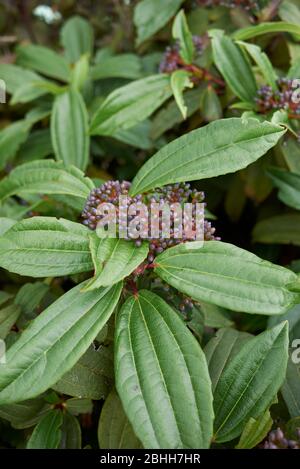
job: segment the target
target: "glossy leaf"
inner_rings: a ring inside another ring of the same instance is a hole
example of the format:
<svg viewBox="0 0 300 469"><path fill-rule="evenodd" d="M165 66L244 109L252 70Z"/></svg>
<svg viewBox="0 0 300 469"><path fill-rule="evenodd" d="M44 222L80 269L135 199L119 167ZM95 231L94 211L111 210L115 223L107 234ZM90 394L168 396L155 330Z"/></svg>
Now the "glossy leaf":
<svg viewBox="0 0 300 469"><path fill-rule="evenodd" d="M241 41L240 40L239 44L246 49L246 50L252 58L255 61L266 81L273 89L273 90L277 90L277 85L276 81L278 77L267 55L263 52L259 46Z"/></svg>
<svg viewBox="0 0 300 469"><path fill-rule="evenodd" d="M226 80L228 85L236 96L237 96L243 101L253 101L257 90L255 79L249 63L240 49L231 38L222 34L218 31L217 33L211 33L214 62Z"/></svg>
<svg viewBox="0 0 300 469"><path fill-rule="evenodd" d="M300 34L300 29L299 25L283 22L265 22L267 23L262 23L254 26L250 26L245 28L240 29L234 33L233 37L238 40L246 40L266 34L271 33L280 33L285 32L293 34Z"/></svg>
<svg viewBox="0 0 300 469"><path fill-rule="evenodd" d="M67 92L57 97L54 103L51 120L51 134L52 142L57 161L63 161L66 166L71 165L75 166L81 170L85 170L89 159L88 115L86 107L82 97L78 91L72 89Z"/></svg>
<svg viewBox="0 0 300 469"><path fill-rule="evenodd" d="M50 77L64 81L68 81L70 77L70 69L68 63L64 58L64 57L55 52L51 49L43 46L30 44L22 45L17 48L17 64L33 70Z"/></svg>
<svg viewBox="0 0 300 469"><path fill-rule="evenodd" d="M252 418L256 419L268 409L284 380L288 356L288 324L284 322L248 341L225 369L219 380L214 393L214 399L215 421L214 425L215 431L214 437L217 442L225 442L233 439L240 435L246 423Z"/></svg>
<svg viewBox="0 0 300 469"><path fill-rule="evenodd" d="M184 0L164 0L163 4L160 0L142 0L136 5L134 12L134 22L137 29L137 45L139 45L154 34L166 24L176 12Z"/></svg>
<svg viewBox="0 0 300 469"><path fill-rule="evenodd" d="M128 276L144 261L148 254L149 248L147 242L138 247L132 241L116 238L99 238L96 236L91 237L90 245L95 271L94 277L90 280L85 288L86 291L95 289L104 286L113 285Z"/></svg>
<svg viewBox="0 0 300 469"><path fill-rule="evenodd" d="M116 330L116 344L115 367L117 389L125 411L138 437L146 448L209 448L213 420L211 386L204 354L196 340L173 310L160 297L148 291L142 290L134 297L128 299L119 314Z"/></svg>
<svg viewBox="0 0 300 469"><path fill-rule="evenodd" d="M120 54L101 59L96 65L91 68L91 78L95 80L116 77L130 79L137 79L141 77L142 71L142 64L140 59L137 55L128 53L126 54Z"/></svg>
<svg viewBox="0 0 300 469"><path fill-rule="evenodd" d="M127 129L134 126L148 117L162 104L172 95L169 76L164 74L160 74L141 79L119 88L112 92L105 100L93 117L91 125L91 133L94 135L113 135L118 129Z"/></svg>
<svg viewBox="0 0 300 469"><path fill-rule="evenodd" d="M268 175L270 176L273 183L279 190L278 195L279 199L287 205L300 210L300 175L295 173L286 171L282 169L277 168L273 168L268 171Z"/></svg>
<svg viewBox="0 0 300 469"><path fill-rule="evenodd" d="M23 275L28 275L34 277L60 276L89 271L93 268L92 260L89 248L89 229L80 224L63 219L58 219L50 217L33 217L19 222L11 227L0 239L0 266L10 271Z"/></svg>
<svg viewBox="0 0 300 469"><path fill-rule="evenodd" d="M266 410L264 414L255 419L251 418L249 420L245 426L242 433L238 444L235 449L251 449L258 445L267 435L271 429L273 424L273 421L270 414L270 410Z"/></svg>
<svg viewBox="0 0 300 469"><path fill-rule="evenodd" d="M186 88L192 88L193 84L190 80L190 74L184 70L178 70L173 72L171 76L171 86L174 97L177 104L184 119L186 119L187 115L187 107L184 102L184 98L183 93Z"/></svg>
<svg viewBox="0 0 300 469"><path fill-rule="evenodd" d="M263 260L251 253L227 243L216 241L208 241L201 247L197 248L198 242L187 243L168 249L157 257L155 261L156 265L155 271L162 279L175 288L196 300L215 304L232 310L256 314L272 315L283 313L299 300L299 295L289 290L289 285L297 281L297 275L286 269Z"/></svg>
<svg viewBox="0 0 300 469"><path fill-rule="evenodd" d="M275 145L286 131L281 127L267 122L261 123L254 119L244 120L240 118L227 118L216 121L182 136L165 146L144 164L135 177L131 189L131 195L144 192L150 189L175 182L199 180L233 172L246 167L255 161Z"/></svg>
<svg viewBox="0 0 300 469"><path fill-rule="evenodd" d="M84 203L94 186L91 180L85 176L80 170L71 166L66 168L63 163L50 160L40 161L27 163L16 168L6 177L0 181L0 200L3 200L13 195L20 194L57 194L73 196L78 198Z"/></svg>
<svg viewBox="0 0 300 469"><path fill-rule="evenodd" d="M24 331L21 336L8 351L6 355L6 364L2 365L0 371L0 404L7 404L17 402L37 396L56 383L66 372L70 370L84 353L110 317L118 301L121 291L122 284L115 285L111 288L101 289L92 292L80 293L84 284L79 284L61 297L45 310L32 322L31 326Z"/></svg>
<svg viewBox="0 0 300 469"><path fill-rule="evenodd" d="M172 33L174 39L178 41L179 45L179 50L181 58L183 59L185 63L189 64L192 62L194 55L194 49L193 38L188 26L184 10L181 10L174 19Z"/></svg>
<svg viewBox="0 0 300 469"><path fill-rule="evenodd" d="M240 350L244 344L248 342L251 338L251 335L247 333L238 331L231 328L224 328L217 331L216 336L211 339L204 348L204 352L206 356L210 376L212 383L212 391L214 391L222 374L230 362Z"/></svg>

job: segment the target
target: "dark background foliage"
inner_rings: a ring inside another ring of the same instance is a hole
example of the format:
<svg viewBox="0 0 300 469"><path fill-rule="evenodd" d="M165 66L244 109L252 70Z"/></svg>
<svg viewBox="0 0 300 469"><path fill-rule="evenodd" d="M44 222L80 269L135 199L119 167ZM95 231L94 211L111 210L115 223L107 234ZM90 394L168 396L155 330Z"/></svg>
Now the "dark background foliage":
<svg viewBox="0 0 300 469"><path fill-rule="evenodd" d="M286 135L283 143L243 170L230 174L191 183L192 187L205 192L208 215L222 240L248 250L265 259L300 272L300 219L291 220L296 211L279 200L277 192L266 170L272 166L288 169L283 147L291 140L299 146L293 151L300 159L300 146L294 136ZM42 4L52 8L53 17L49 22L42 12L36 9L42 5L37 1L2 1L0 3L0 64L13 64L17 61L16 49L18 45L38 44L61 53L60 30L66 21L76 15L88 20L94 31L95 45L90 64L94 64L101 50L109 48L114 54L135 54L140 65L139 79L159 72L159 66L166 48L172 44L172 19L149 38L137 45L134 10L139 1L127 0L80 1L66 0ZM128 144L121 138L94 135L91 139L90 158L86 171L87 176L99 183L109 179L132 180L139 169L156 151L176 138L217 119L241 116L242 111L231 106L236 98L224 82L217 97L218 103L198 98L199 106L184 120L177 111L174 123L165 125L171 114L164 115L162 110L175 104L172 97L147 120L145 130L138 137L138 143ZM58 389L46 391L34 410L16 409L16 416L6 419L0 405L0 446L4 448L24 447L38 418L51 407L60 410L64 407L79 422L82 434L82 447L98 448L97 427L103 399L87 399L82 404ZM78 282L88 277L84 274L48 279L40 282L0 269L0 289L18 298L16 303L22 310L22 317L12 328L9 339L13 343L19 332L37 315ZM206 8L197 1L189 0L184 3L184 8L192 34L207 38L206 30L216 28L231 33L244 27L262 22L279 20L277 2L271 2L274 9L256 13L237 8L229 9L225 7ZM36 215L59 216L75 221L81 221L77 211L61 200L45 196L38 200L34 197L14 197L10 203L1 207L0 217L28 218ZM30 135L33 140L20 143L1 168L1 179L21 163L43 158L53 157L53 146L49 137L49 115L33 124ZM293 61L300 57L299 37L282 33L257 37L255 43L261 47L281 76L286 75ZM125 73L118 77L110 77L90 83L82 90L90 116L112 91L132 81ZM240 331L257 334L268 328L268 316L224 312L224 317ZM22 119L32 108L32 103L0 104L0 130ZM96 344L106 351L111 364L114 323L110 320L102 337L97 337ZM286 404L281 397L274 407L274 427L290 420ZM201 65L220 80L224 80L213 62L210 43L202 58ZM265 220L263 241L253 235L256 225ZM214 335L215 327L204 327L204 344ZM112 387L113 377L108 369L103 386ZM287 218L278 221L279 229L272 222L274 216ZM40 101L47 106L51 101L48 95ZM73 420L74 441L79 430ZM282 229L283 220L287 220L286 229ZM294 123L294 130L298 132L298 124ZM236 441L225 445L234 447ZM256 70L259 82L263 79ZM131 64L124 62L124 70ZM289 435L294 435L293 429L289 429Z"/></svg>

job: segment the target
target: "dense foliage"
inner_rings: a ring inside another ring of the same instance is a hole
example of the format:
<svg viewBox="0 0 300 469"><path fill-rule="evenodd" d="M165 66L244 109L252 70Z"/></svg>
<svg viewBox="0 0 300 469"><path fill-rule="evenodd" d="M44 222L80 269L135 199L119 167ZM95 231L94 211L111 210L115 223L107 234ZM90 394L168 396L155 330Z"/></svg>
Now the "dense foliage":
<svg viewBox="0 0 300 469"><path fill-rule="evenodd" d="M0 1L0 73L2 93L6 90L6 103L1 104L0 157L0 446L4 448L299 448L300 414L300 229L300 8L298 0L153 0L100 2L63 0L51 7L32 1ZM180 236L174 214L171 223L171 236L166 236L161 218L155 237L148 229L134 236L100 237L98 228L105 218L98 210L99 203L117 206L120 195L126 198L126 216L119 218L118 228L124 228L135 219L130 210L133 204L190 204L190 224L194 230L199 215L204 217L204 243L193 235ZM198 208L205 201L204 213Z"/></svg>

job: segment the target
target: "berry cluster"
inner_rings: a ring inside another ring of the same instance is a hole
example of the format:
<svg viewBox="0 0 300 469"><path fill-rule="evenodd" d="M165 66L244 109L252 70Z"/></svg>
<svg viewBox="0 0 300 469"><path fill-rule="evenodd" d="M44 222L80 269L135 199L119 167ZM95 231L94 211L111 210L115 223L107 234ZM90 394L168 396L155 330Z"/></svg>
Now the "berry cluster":
<svg viewBox="0 0 300 469"><path fill-rule="evenodd" d="M107 181L99 187L92 190L88 198L82 214L83 224L94 230L96 229L98 223L103 219L103 215L97 213L97 208L102 204L112 204L116 207L117 219L119 214L119 196L127 196L127 208L129 204L141 202L142 196L139 195L135 197L129 197L130 182L126 181L118 182L120 181Z"/></svg>
<svg viewBox="0 0 300 469"><path fill-rule="evenodd" d="M298 97L298 92L294 85L295 79L281 78L277 80L278 90L273 90L271 86L266 85L262 87L258 90L257 96L255 100L257 107L258 112L265 114L269 112L279 110L283 110L287 111L290 117L300 117L300 103Z"/></svg>
<svg viewBox="0 0 300 469"><path fill-rule="evenodd" d="M159 71L162 73L171 73L176 70L183 69L188 71L192 71L190 66L186 64L183 60L180 55L180 48L178 42L173 45L167 47L162 60L159 67ZM195 50L195 59L202 54L205 47L205 40L200 36L193 36L193 42Z"/></svg>
<svg viewBox="0 0 300 469"><path fill-rule="evenodd" d="M286 438L284 432L279 428L277 428L277 429L269 433L267 440L264 443L263 448L266 449L300 449L300 429L299 427L296 431L297 440L290 440Z"/></svg>
<svg viewBox="0 0 300 469"><path fill-rule="evenodd" d="M260 4L258 0L198 0L198 5L204 7L210 7L223 6L229 8L234 8L239 7L244 9L248 11L254 11L259 10L260 6Z"/></svg>
<svg viewBox="0 0 300 469"><path fill-rule="evenodd" d="M159 188L151 192L133 197L129 196L130 183L126 181L121 182L117 181L109 181L92 190L89 196L82 214L83 224L94 230L101 221L105 219L106 222L112 221L105 215L99 213L98 208L101 204L113 204L115 208L116 220L116 225L118 229L126 230L126 235L123 239L132 240L130 234L126 229L137 214L131 215L127 214L133 204L136 210L143 204L147 207L148 213L148 232L145 233L141 231L141 236L134 238L134 242L138 246L142 245L143 239L149 240L149 251L147 264L152 263L157 255L161 253L168 248L187 241L192 241L196 239L196 222L203 214L199 205L204 201L204 193L191 189L190 184L184 183L179 183ZM177 203L181 206L186 203L191 203L191 218L190 220L183 210L183 219L179 220L176 211L170 211L170 222L167 227L163 217L163 207L167 204L169 205ZM157 219L158 232L156 237L151 236L151 222L150 218L154 204L158 207L161 207L156 215ZM219 239L214 236L215 231L210 222L204 220L204 240ZM190 230L186 235L184 227L180 226L179 221L190 225ZM119 198L120 195L124 196L124 202L123 209L120 213ZM166 228L169 228L168 238L164 234Z"/></svg>
<svg viewBox="0 0 300 469"><path fill-rule="evenodd" d="M196 303L193 299L183 294L172 287L166 283L163 282L162 288L163 290L163 296L165 297L166 301L177 308L180 312L184 314L187 321L191 319L192 310Z"/></svg>

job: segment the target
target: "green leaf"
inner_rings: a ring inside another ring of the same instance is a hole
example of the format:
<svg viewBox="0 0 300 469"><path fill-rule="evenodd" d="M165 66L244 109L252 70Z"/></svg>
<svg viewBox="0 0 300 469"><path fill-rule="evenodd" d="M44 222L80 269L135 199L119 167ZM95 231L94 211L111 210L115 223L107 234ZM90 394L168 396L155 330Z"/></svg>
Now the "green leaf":
<svg viewBox="0 0 300 469"><path fill-rule="evenodd" d="M0 306L5 304L7 301L13 297L13 294L9 293L5 291L1 291L0 289Z"/></svg>
<svg viewBox="0 0 300 469"><path fill-rule="evenodd" d="M279 199L287 205L300 210L300 175L296 173L286 171L282 169L276 168L270 168L267 173L271 178L273 183L279 190L278 195Z"/></svg>
<svg viewBox="0 0 300 469"><path fill-rule="evenodd" d="M173 100L156 113L152 121L151 138L156 139L162 135L168 130L183 122L184 120L182 115L178 107L176 102ZM195 113L195 112L200 110L200 102L202 94L204 89L206 89L201 86L194 89L186 91L184 96L185 100L185 105L187 108L187 117L189 117Z"/></svg>
<svg viewBox="0 0 300 469"><path fill-rule="evenodd" d="M81 398L72 398L65 401L65 405L69 413L73 415L86 414L91 414L93 409L93 403L91 399L84 398L80 397Z"/></svg>
<svg viewBox="0 0 300 469"><path fill-rule="evenodd" d="M47 404L43 398L38 398L30 400L21 402L17 404L9 404L0 406L0 417L10 422L13 428L20 429L24 429L29 428L37 424L38 422L51 408L49 404Z"/></svg>
<svg viewBox="0 0 300 469"><path fill-rule="evenodd" d="M91 345L75 365L65 374L62 377L52 388L60 393L66 394L70 396L79 397L96 400L102 399L106 397L113 383L113 355L110 347L100 346L97 350Z"/></svg>
<svg viewBox="0 0 300 469"><path fill-rule="evenodd" d="M120 296L122 285L118 284L111 288L101 289L92 292L80 293L85 284L79 284L61 297L39 315L23 333L19 339L10 347L6 355L6 363L0 367L0 404L7 404L17 402L37 396L53 385L68 371L73 367L99 333L113 312Z"/></svg>
<svg viewBox="0 0 300 469"><path fill-rule="evenodd" d="M297 25L285 22L267 22L256 25L240 29L233 34L233 37L237 40L242 40L242 41L250 39L269 33L278 33L285 32L293 34L300 34L300 29L299 25Z"/></svg>
<svg viewBox="0 0 300 469"><path fill-rule="evenodd" d="M0 131L0 169L4 168L8 161L14 158L22 143L24 143L28 137L31 126L30 122L24 119L22 120L16 121L11 124Z"/></svg>
<svg viewBox="0 0 300 469"><path fill-rule="evenodd" d="M272 329L266 331L248 341L228 365L222 374L215 389L214 398L215 421L214 425L215 431L214 439L219 443L229 441L240 435L246 423L252 418L256 419L269 408L284 379L285 375L288 357L288 324L284 322Z"/></svg>
<svg viewBox="0 0 300 469"><path fill-rule="evenodd" d="M76 89L70 89L68 92L61 95L56 98L53 108L51 120L51 133L52 143L57 160L61 160L67 165L73 165L84 171L88 164L89 156L88 116L87 110L81 94Z"/></svg>
<svg viewBox="0 0 300 469"><path fill-rule="evenodd" d="M5 339L11 329L11 328L16 322L21 312L21 308L14 304L10 304L12 305L7 306L4 308L0 309L0 339Z"/></svg>
<svg viewBox="0 0 300 469"><path fill-rule="evenodd" d="M37 81L42 80L40 76L34 72L25 68L12 64L0 63L0 75L2 80L4 80L6 86L6 90L11 94L15 93L18 89L26 84Z"/></svg>
<svg viewBox="0 0 300 469"><path fill-rule="evenodd" d="M16 223L16 220L11 219L6 217L0 217L0 236L1 236Z"/></svg>
<svg viewBox="0 0 300 469"><path fill-rule="evenodd" d="M287 320L289 324L289 330L290 342L300 337L300 304L298 304L291 309L290 308L288 312L283 315L270 317L268 320L268 328L275 326L275 325L284 320Z"/></svg>
<svg viewBox="0 0 300 469"><path fill-rule="evenodd" d="M150 189L167 184L184 181L190 181L215 177L219 175L234 172L247 166L255 161L275 145L286 131L281 127L267 122L261 123L254 119L244 120L240 118L227 118L216 121L182 136L165 146L144 164L135 177L131 189L131 195L144 192Z"/></svg>
<svg viewBox="0 0 300 469"><path fill-rule="evenodd" d="M208 86L203 93L201 101L201 113L205 121L209 122L223 118L222 117L222 108L219 97L216 92L212 86Z"/></svg>
<svg viewBox="0 0 300 469"><path fill-rule="evenodd" d="M116 328L116 339L115 368L117 389L127 415L136 434L146 448L208 448L211 440L213 417L211 387L205 357L198 343L172 308L156 295L148 291L142 290L134 297L129 298L120 311Z"/></svg>
<svg viewBox="0 0 300 469"><path fill-rule="evenodd" d="M17 46L17 64L36 71L44 75L67 82L70 77L70 68L68 62L60 55L48 47L30 44Z"/></svg>
<svg viewBox="0 0 300 469"><path fill-rule="evenodd" d="M141 149L148 150L153 147L153 143L151 139L150 140L150 135L151 123L149 119L144 120L144 121L129 129L124 129L126 130L121 129L115 132L112 137L125 143Z"/></svg>
<svg viewBox="0 0 300 469"><path fill-rule="evenodd" d="M263 52L259 46L241 41L239 41L238 44L245 48L249 54L256 63L260 70L266 81L274 90L278 89L276 81L278 77L267 55Z"/></svg>
<svg viewBox="0 0 300 469"><path fill-rule="evenodd" d="M255 242L270 244L292 244L300 246L300 214L287 214L283 215L280 215L268 218L258 222L255 226L252 234L254 243Z"/></svg>
<svg viewBox="0 0 300 469"><path fill-rule="evenodd" d="M205 316L203 310L198 307L195 304L191 310L191 319L187 321L187 325L199 342L201 344L203 338L205 323Z"/></svg>
<svg viewBox="0 0 300 469"><path fill-rule="evenodd" d="M69 20L65 22L61 30L60 40L62 45L65 49L65 53L68 59L73 63L80 59L81 56L87 53L87 54L91 55L93 50L94 40L94 36L93 29L88 21L80 16L72 16Z"/></svg>
<svg viewBox="0 0 300 469"><path fill-rule="evenodd" d="M0 238L0 266L10 271L23 275L35 277L60 276L73 274L92 270L93 266L89 246L89 229L80 224L63 219L58 219L50 217L34 217L26 219L15 224Z"/></svg>
<svg viewBox="0 0 300 469"><path fill-rule="evenodd" d="M139 45L154 34L166 24L176 12L184 0L164 0L163 4L160 0L141 0L136 6L134 12L134 23L137 29L138 36L137 39L137 45Z"/></svg>
<svg viewBox="0 0 300 469"><path fill-rule="evenodd" d="M120 129L127 129L134 126L148 117L165 101L170 97L172 93L169 76L164 74L158 74L138 80L119 88L115 90L107 97L94 116L91 125L91 133L94 135L112 135Z"/></svg>
<svg viewBox="0 0 300 469"><path fill-rule="evenodd" d="M231 328L225 328L217 331L216 335L208 342L204 349L204 353L205 353L212 385L213 394L222 374L230 362L240 350L244 344L251 339L251 335L247 333L238 331Z"/></svg>
<svg viewBox="0 0 300 469"><path fill-rule="evenodd" d="M59 446L59 449L81 449L82 443L81 428L77 418L67 412L63 414L63 421L61 429L61 438Z"/></svg>
<svg viewBox="0 0 300 469"><path fill-rule="evenodd" d="M213 53L214 60L215 64L225 78L228 85L236 96L237 96L243 101L251 101L252 102L256 95L257 89L254 75L248 61L245 57L243 53L230 37L220 34L218 30L216 33L211 32Z"/></svg>
<svg viewBox="0 0 300 469"><path fill-rule="evenodd" d="M173 25L172 32L173 38L179 42L179 52L181 57L186 64L191 64L193 59L195 50L193 42L193 38L188 26L184 10L181 10L176 16Z"/></svg>
<svg viewBox="0 0 300 469"><path fill-rule="evenodd" d="M230 316L229 311L223 308L210 304L201 302L200 305L202 311L204 315L205 326L213 328L221 328L230 327L234 325L234 323Z"/></svg>
<svg viewBox="0 0 300 469"><path fill-rule="evenodd" d="M14 93L11 100L10 104L14 105L18 103L26 103L38 98L46 94L50 93L55 95L64 92L64 87L56 85L56 84L48 80L40 79L26 83L18 88Z"/></svg>
<svg viewBox="0 0 300 469"><path fill-rule="evenodd" d="M63 413L59 410L51 410L43 418L38 424L35 428L27 444L27 449L54 449L58 448L60 441L62 435L61 428L63 421Z"/></svg>
<svg viewBox="0 0 300 469"><path fill-rule="evenodd" d="M79 198L83 205L90 192L94 187L93 182L88 178L78 169L74 167L66 167L63 163L50 160L44 160L27 163L16 168L6 177L0 181L0 201L16 194L59 194L73 196Z"/></svg>
<svg viewBox="0 0 300 469"><path fill-rule="evenodd" d="M193 242L182 244L169 249L155 259L156 266L155 271L162 279L175 288L196 300L215 304L236 311L267 315L282 314L298 301L300 296L289 290L289 284L297 281L297 275L287 269L263 260L251 253L230 244L217 241L207 241L201 248L201 243Z"/></svg>
<svg viewBox="0 0 300 469"><path fill-rule="evenodd" d="M288 72L287 77L287 78L294 79L299 76L300 70L300 57L297 57L295 61L291 61L292 63L292 64ZM0 69L1 71L1 67Z"/></svg>
<svg viewBox="0 0 300 469"><path fill-rule="evenodd" d="M292 173L296 173L300 175L300 148L299 144L295 139L291 138L288 139L282 143L281 148L284 158L289 169Z"/></svg>
<svg viewBox="0 0 300 469"><path fill-rule="evenodd" d="M35 130L31 132L26 141L22 145L19 150L17 158L18 162L23 163L32 161L43 158L49 155L53 154L53 150L52 145L50 133L49 129L41 129L39 130Z"/></svg>
<svg viewBox="0 0 300 469"><path fill-rule="evenodd" d="M264 414L255 419L250 418L244 428L237 446L234 448L239 449L251 449L257 446L267 435L271 429L273 424L273 421L270 414L270 410L266 410Z"/></svg>
<svg viewBox="0 0 300 469"><path fill-rule="evenodd" d="M89 77L89 58L88 54L84 54L86 55L81 56L79 60L75 63L73 69L72 68L71 82L71 86L78 91L82 89L86 83Z"/></svg>
<svg viewBox="0 0 300 469"><path fill-rule="evenodd" d="M299 6L288 1L284 1L280 3L280 4L278 12L278 16L284 21L288 23L291 23L296 25L299 26L300 22L300 11ZM293 34L294 39L299 41L300 37L300 30L298 34Z"/></svg>
<svg viewBox="0 0 300 469"><path fill-rule="evenodd" d="M50 287L46 283L39 281L31 283L27 283L22 286L15 297L14 302L17 305L21 308L22 313L17 325L22 329L26 326L28 321L34 319L41 310L42 308L42 302L49 291Z"/></svg>
<svg viewBox="0 0 300 469"><path fill-rule="evenodd" d="M184 70L178 70L173 72L171 76L171 86L174 97L180 111L184 119L186 119L188 109L184 102L183 91L187 88L192 88L193 84L190 80L190 73Z"/></svg>
<svg viewBox="0 0 300 469"><path fill-rule="evenodd" d="M120 400L116 392L113 389L105 401L101 413L98 428L98 438L100 449L137 449L142 447L142 446L135 434L131 425L125 414Z"/></svg>
<svg viewBox="0 0 300 469"><path fill-rule="evenodd" d="M97 236L91 236L90 247L95 270L95 275L88 283L85 288L85 291L96 289L102 286L106 286L113 285L131 274L146 258L149 250L148 243L144 243L138 248L133 241L129 241L117 238L100 238Z"/></svg>
<svg viewBox="0 0 300 469"><path fill-rule="evenodd" d="M116 77L117 78L133 79L137 79L141 77L142 71L142 66L140 58L134 54L126 53L128 54L120 54L109 57L104 58L99 61L96 65L91 68L91 78L94 80L110 78Z"/></svg>
<svg viewBox="0 0 300 469"><path fill-rule="evenodd" d="M289 412L291 418L300 417L300 363L293 363L292 357L293 349L291 349L291 354L288 361L287 370L285 380L281 389L281 393ZM299 352L298 355L299 358Z"/></svg>

